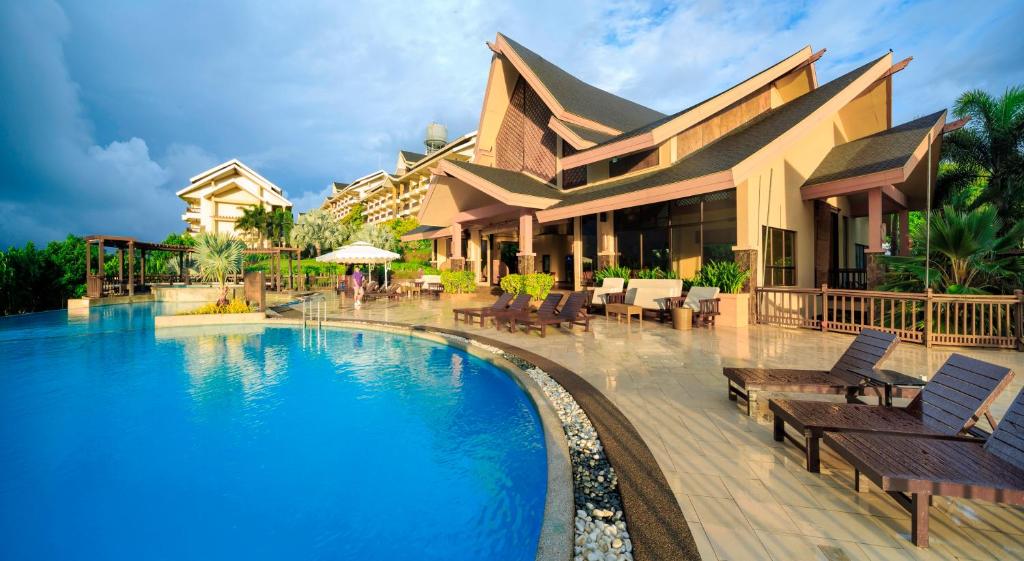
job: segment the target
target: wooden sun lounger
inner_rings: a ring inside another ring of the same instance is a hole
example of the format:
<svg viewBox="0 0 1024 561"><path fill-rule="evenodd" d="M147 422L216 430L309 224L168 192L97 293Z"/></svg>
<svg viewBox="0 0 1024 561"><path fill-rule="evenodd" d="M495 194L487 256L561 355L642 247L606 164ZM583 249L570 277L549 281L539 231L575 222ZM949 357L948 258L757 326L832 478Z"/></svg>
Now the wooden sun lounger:
<svg viewBox="0 0 1024 561"><path fill-rule="evenodd" d="M820 439L825 432L862 432L930 437L961 436L974 427L982 417L986 417L991 427L996 426L989 411L990 405L1013 378L1014 373L1009 369L954 353L906 408L895 408L875 405L772 399L768 405L774 416L774 437L777 442L787 437L805 452L807 470L813 472L820 471L819 447ZM785 429L787 424L804 436L803 444L788 434Z"/></svg>
<svg viewBox="0 0 1024 561"><path fill-rule="evenodd" d="M500 295L496 301L491 306L470 308L458 308L453 310L454 320L457 324L461 313L465 322L470 322L473 317L479 317L480 328L484 326L485 318L493 316L495 312L506 309L513 297L513 294L507 292Z"/></svg>
<svg viewBox="0 0 1024 561"><path fill-rule="evenodd" d="M870 329L864 329L853 342L830 370L739 368L723 367L723 375L727 378L729 400L736 401L739 397L747 401L747 414L751 415L757 392L780 392L846 395L849 400L865 392L865 378L856 372L866 369L873 370L892 353L899 340L895 335ZM916 394L916 389L908 390L902 386L921 386L921 381L907 376L896 375L893 384L897 389L898 397L911 397Z"/></svg>
<svg viewBox="0 0 1024 561"><path fill-rule="evenodd" d="M528 305L522 309L516 310L510 310L499 317L495 319L496 329L500 329L502 325L507 325L509 332L512 332L514 324L514 318L522 316L529 317L531 313ZM562 293L549 293L538 308L536 314L550 315L556 313L559 305L563 297Z"/></svg>
<svg viewBox="0 0 1024 561"><path fill-rule="evenodd" d="M513 331L521 324L526 327L527 335L532 329L537 329L542 337L546 337L546 328L550 325L559 326L563 323L568 323L571 330L573 325L582 325L585 332L589 330L589 316L583 308L587 300L586 292L572 292L560 310L553 314L543 314L539 313L533 316L517 315L512 317Z"/></svg>
<svg viewBox="0 0 1024 561"><path fill-rule="evenodd" d="M912 515L911 539L918 547L927 547L929 511L932 496L960 497L1024 506L1024 392L1020 392L994 432L983 444L977 441L932 439L870 434L825 432L824 443L855 467L855 489L860 492L860 474L864 475L892 497Z"/></svg>
<svg viewBox="0 0 1024 561"><path fill-rule="evenodd" d="M496 329L500 329L503 323L509 322L511 317L517 314L528 311L531 299L530 295L523 293L515 297L505 310L497 310L490 315L494 320Z"/></svg>

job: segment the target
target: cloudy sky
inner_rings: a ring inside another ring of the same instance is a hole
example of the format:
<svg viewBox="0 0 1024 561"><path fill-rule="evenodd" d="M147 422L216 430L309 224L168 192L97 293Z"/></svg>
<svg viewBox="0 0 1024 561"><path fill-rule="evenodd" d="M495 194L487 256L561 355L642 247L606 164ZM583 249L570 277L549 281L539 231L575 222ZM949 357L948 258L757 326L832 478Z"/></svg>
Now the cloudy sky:
<svg viewBox="0 0 1024 561"><path fill-rule="evenodd" d="M895 78L895 115L898 122L948 106L968 87L1000 92L1009 85L1024 84L1024 2L983 2L860 0L856 2L701 1L680 3L635 1L558 3L553 1L357 2L317 1L253 2L90 0L0 0L0 214L0 246L99 232L157 239L182 228L183 203L173 195L192 175L222 161L237 157L285 189L299 212L320 204L331 180L345 181L380 168L391 169L398 149L420 150L425 125L432 120L447 124L452 137L476 128L490 55L484 43L501 31L589 82L662 111L673 112L733 84L806 45L829 50L818 66L819 80L827 80L892 48L898 59L912 55L915 61Z"/></svg>

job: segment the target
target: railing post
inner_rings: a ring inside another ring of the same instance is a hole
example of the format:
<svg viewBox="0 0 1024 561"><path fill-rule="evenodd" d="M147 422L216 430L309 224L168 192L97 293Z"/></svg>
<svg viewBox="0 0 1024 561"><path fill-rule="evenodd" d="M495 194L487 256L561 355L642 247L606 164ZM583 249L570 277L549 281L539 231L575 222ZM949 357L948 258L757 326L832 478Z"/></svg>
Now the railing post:
<svg viewBox="0 0 1024 561"><path fill-rule="evenodd" d="M1015 305L1016 309L1016 347L1017 351L1024 351L1024 291L1018 289L1014 291L1017 301Z"/></svg>
<svg viewBox="0 0 1024 561"><path fill-rule="evenodd" d="M822 309L821 332L828 332L828 284L826 283L821 285L822 303Z"/></svg>
<svg viewBox="0 0 1024 561"><path fill-rule="evenodd" d="M925 304L924 309L925 313L924 324L923 342L927 349L931 346L932 317L933 307L932 299L933 291L930 287L925 290Z"/></svg>

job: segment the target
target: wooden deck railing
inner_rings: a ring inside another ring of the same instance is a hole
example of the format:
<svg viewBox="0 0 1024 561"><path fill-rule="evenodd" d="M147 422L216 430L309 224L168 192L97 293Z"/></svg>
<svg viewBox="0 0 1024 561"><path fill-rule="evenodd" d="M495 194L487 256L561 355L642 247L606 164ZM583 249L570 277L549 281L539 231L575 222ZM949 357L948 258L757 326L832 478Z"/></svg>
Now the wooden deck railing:
<svg viewBox="0 0 1024 561"><path fill-rule="evenodd" d="M907 293L832 289L824 285L821 289L775 288L756 288L754 308L756 323L857 334L864 328L871 328L896 334L903 340L927 345L948 345L1024 349L1024 293L1017 291L1012 295L989 296L936 294L931 291L924 293Z"/></svg>

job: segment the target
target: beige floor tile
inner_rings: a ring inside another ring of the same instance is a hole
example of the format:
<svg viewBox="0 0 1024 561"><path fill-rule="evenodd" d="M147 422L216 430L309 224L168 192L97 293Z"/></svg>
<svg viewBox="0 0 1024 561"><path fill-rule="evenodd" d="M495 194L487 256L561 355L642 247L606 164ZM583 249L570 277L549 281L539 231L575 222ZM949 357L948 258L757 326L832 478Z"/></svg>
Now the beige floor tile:
<svg viewBox="0 0 1024 561"><path fill-rule="evenodd" d="M868 557L858 544L851 542L847 542L800 535L757 530L756 533L774 561L869 561Z"/></svg>
<svg viewBox="0 0 1024 561"><path fill-rule="evenodd" d="M956 559L940 548L917 548L910 544L906 547L900 548L894 548L877 546L869 544L859 544L859 546L870 561L954 561Z"/></svg>
<svg viewBox="0 0 1024 561"><path fill-rule="evenodd" d="M869 544L895 547L900 545L892 535L884 531L882 527L876 522L876 518L871 516L813 508L786 506L786 510L804 535Z"/></svg>
<svg viewBox="0 0 1024 561"><path fill-rule="evenodd" d="M684 517L687 522L693 522L698 523L700 522L695 509L688 495L678 493L674 493Z"/></svg>
<svg viewBox="0 0 1024 561"><path fill-rule="evenodd" d="M714 475L696 474L681 472L665 473L673 493L727 499L733 497L720 477Z"/></svg>
<svg viewBox="0 0 1024 561"><path fill-rule="evenodd" d="M747 519L734 500L727 498L720 498L696 496L689 496L702 525L715 525L750 530L751 527Z"/></svg>
<svg viewBox="0 0 1024 561"><path fill-rule="evenodd" d="M698 552L700 554L702 561L716 561L718 557L713 547L703 526L697 522L688 521L687 522L692 535L697 546Z"/></svg>
<svg viewBox="0 0 1024 561"><path fill-rule="evenodd" d="M705 525L703 527L719 560L724 561L772 561L770 555L755 533L748 528L740 528L733 526Z"/></svg>
<svg viewBox="0 0 1024 561"><path fill-rule="evenodd" d="M751 526L757 530L765 530L775 532L798 533L800 530L780 503L773 501L758 501L747 498L736 498L735 502Z"/></svg>

